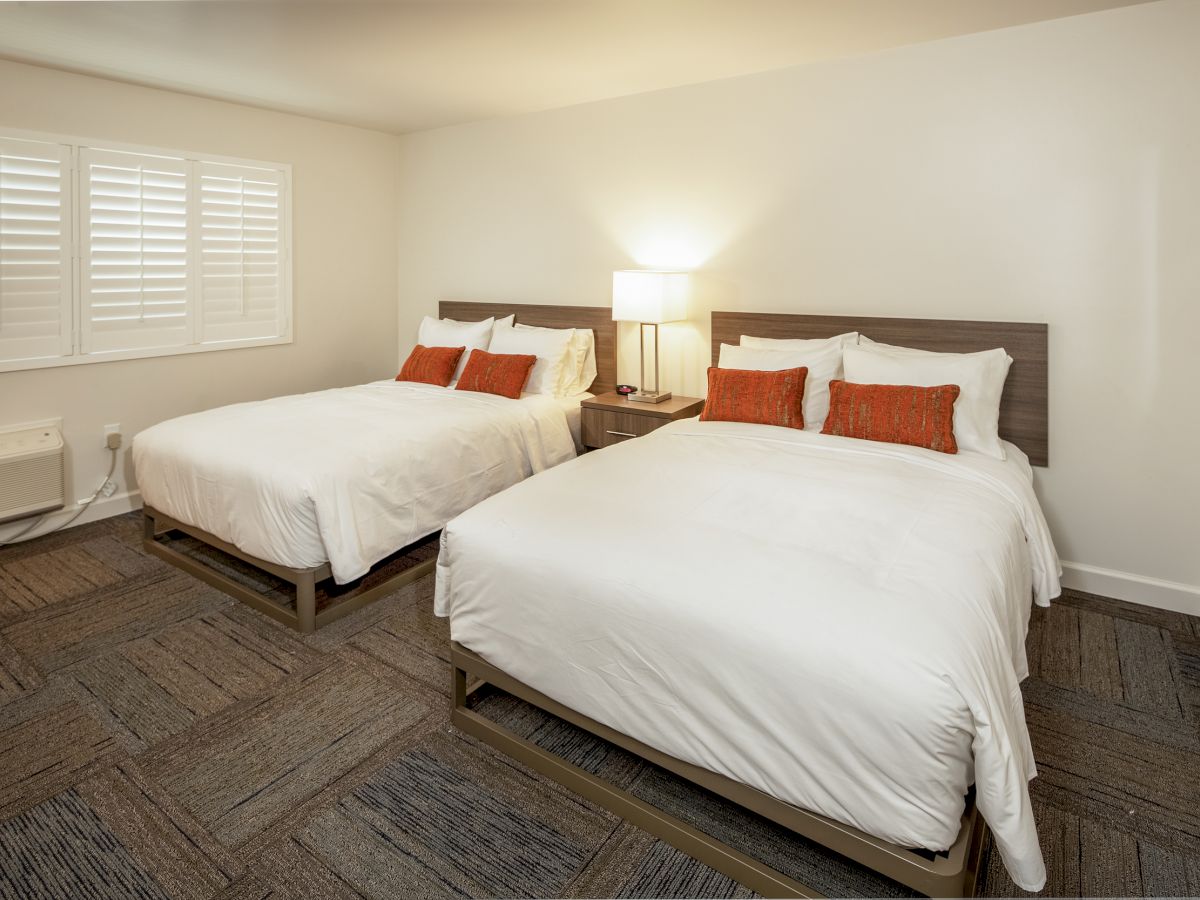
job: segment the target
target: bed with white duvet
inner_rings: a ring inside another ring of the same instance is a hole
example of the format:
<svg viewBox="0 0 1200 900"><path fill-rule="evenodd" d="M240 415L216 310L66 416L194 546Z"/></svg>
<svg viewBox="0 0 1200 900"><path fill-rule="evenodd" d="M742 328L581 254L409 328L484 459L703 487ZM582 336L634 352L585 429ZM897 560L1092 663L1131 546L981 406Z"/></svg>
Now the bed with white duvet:
<svg viewBox="0 0 1200 900"><path fill-rule="evenodd" d="M445 527L437 570L436 612L449 617L452 638L500 669L562 704L678 759L695 764L905 847L945 850L955 839L970 784L1015 883L1038 890L1045 876L1027 789L1035 771L1018 683L1027 675L1024 641L1032 598L1043 605L1059 593L1059 567L1024 454L1006 442L1004 460L968 451L956 455L761 425L687 420L555 469L479 504Z"/></svg>
<svg viewBox="0 0 1200 900"><path fill-rule="evenodd" d="M579 402L590 394L566 398L540 394L515 399L425 384L388 380L356 386L227 406L169 420L139 433L133 444L133 461L143 500L149 506L211 534L262 560L301 569L329 562L334 579L341 584L362 576L379 560L442 527L447 520L494 493L575 456Z"/></svg>

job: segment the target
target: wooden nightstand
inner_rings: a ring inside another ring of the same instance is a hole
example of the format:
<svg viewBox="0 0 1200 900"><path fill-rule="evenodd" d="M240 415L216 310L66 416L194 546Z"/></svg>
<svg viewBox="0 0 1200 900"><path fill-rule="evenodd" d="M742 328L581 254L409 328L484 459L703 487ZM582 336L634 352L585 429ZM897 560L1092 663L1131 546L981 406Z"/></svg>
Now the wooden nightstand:
<svg viewBox="0 0 1200 900"><path fill-rule="evenodd" d="M631 402L615 393L607 393L582 402L582 435L584 447L597 449L647 434L673 421L698 415L705 405L702 399L676 396L659 403Z"/></svg>

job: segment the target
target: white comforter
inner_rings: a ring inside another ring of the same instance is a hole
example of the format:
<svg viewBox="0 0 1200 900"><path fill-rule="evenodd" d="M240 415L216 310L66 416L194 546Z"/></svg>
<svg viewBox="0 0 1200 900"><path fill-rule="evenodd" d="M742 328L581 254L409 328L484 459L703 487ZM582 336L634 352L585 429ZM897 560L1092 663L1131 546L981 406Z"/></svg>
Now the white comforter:
<svg viewBox="0 0 1200 900"><path fill-rule="evenodd" d="M548 472L470 509L446 526L438 569L437 613L450 616L452 637L510 674L560 702L647 744L903 846L945 849L954 841L970 783L1016 884L1036 891L1045 877L1026 784L1036 773L1018 683L1027 673L1024 644L1033 593L1042 605L1058 593L1059 566L1023 454L1009 444L1009 462L967 453L956 455L762 426L687 420Z"/></svg>
<svg viewBox="0 0 1200 900"><path fill-rule="evenodd" d="M543 396L525 396L518 400L419 384L389 381L228 406L166 421L138 434L132 448L137 480L145 503L186 523L199 527L263 560L300 568L330 563L335 580L343 583L364 575L373 564L402 547L441 528L446 521L486 497L576 455L562 400Z"/></svg>

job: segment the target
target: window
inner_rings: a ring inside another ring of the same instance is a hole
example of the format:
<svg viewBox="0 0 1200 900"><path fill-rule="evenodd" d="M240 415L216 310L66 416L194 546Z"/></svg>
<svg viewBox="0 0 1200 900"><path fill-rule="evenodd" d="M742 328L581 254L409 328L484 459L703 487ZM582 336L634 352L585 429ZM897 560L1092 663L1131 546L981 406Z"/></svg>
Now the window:
<svg viewBox="0 0 1200 900"><path fill-rule="evenodd" d="M88 142L29 135L0 135L0 371L287 342L291 341L289 166L135 148L91 146Z"/></svg>

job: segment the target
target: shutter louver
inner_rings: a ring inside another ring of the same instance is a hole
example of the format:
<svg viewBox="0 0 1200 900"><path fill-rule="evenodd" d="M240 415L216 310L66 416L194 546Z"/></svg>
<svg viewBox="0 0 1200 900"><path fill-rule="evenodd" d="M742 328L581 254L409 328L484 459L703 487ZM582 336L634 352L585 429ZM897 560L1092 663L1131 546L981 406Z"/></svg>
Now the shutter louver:
<svg viewBox="0 0 1200 900"><path fill-rule="evenodd" d="M84 255L82 262L82 351L89 354L177 347L192 341L188 241L188 163L182 159L83 148L79 151Z"/></svg>
<svg viewBox="0 0 1200 900"><path fill-rule="evenodd" d="M284 176L281 171L234 165L200 162L196 164L200 207L200 341L209 343L269 338L282 335L286 327L283 237Z"/></svg>
<svg viewBox="0 0 1200 900"><path fill-rule="evenodd" d="M71 354L71 241L69 189L70 151L65 145L0 137L0 362L54 358Z"/></svg>

